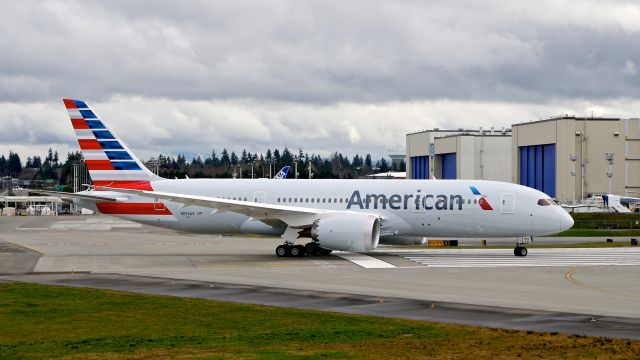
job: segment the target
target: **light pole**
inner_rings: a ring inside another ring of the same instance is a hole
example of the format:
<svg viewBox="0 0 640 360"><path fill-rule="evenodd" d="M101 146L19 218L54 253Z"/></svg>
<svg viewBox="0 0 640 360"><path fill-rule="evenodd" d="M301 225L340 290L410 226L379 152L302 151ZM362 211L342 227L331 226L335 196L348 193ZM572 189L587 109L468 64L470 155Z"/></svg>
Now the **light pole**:
<svg viewBox="0 0 640 360"><path fill-rule="evenodd" d="M294 162L295 166L294 167L295 175L295 179L299 178L298 177L298 157L296 154L294 157Z"/></svg>
<svg viewBox="0 0 640 360"><path fill-rule="evenodd" d="M576 162L577 158L576 154L569 154L569 159L572 163L572 168L570 172L570 174L573 178L573 205L577 204L576 203L576 185L575 178L577 173L576 172Z"/></svg>
<svg viewBox="0 0 640 360"><path fill-rule="evenodd" d="M614 160L614 153L605 153L605 159L608 163L608 171L606 174L608 178L608 193L611 194L612 192L612 182L613 172L612 167Z"/></svg>

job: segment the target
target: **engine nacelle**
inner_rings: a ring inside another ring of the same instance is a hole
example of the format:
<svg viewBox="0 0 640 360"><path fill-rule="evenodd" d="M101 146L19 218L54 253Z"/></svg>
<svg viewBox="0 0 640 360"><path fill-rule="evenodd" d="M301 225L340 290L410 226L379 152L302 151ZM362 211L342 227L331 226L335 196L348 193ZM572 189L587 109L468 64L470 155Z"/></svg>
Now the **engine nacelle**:
<svg viewBox="0 0 640 360"><path fill-rule="evenodd" d="M395 236L392 237L382 237L379 242L380 244L389 245L398 245L409 246L424 245L428 242L426 237L415 237Z"/></svg>
<svg viewBox="0 0 640 360"><path fill-rule="evenodd" d="M375 249L378 244L380 232L380 221L377 216L369 214L355 214L342 214L320 219L315 221L311 229L311 237L319 242L320 247L327 249L344 251L359 252L369 251Z"/></svg>

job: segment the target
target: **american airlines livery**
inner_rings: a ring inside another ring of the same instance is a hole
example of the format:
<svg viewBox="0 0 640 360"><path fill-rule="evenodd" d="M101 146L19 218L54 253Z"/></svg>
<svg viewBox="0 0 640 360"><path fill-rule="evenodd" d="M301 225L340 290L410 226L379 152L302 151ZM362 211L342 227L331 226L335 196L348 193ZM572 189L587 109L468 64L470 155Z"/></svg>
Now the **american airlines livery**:
<svg viewBox="0 0 640 360"><path fill-rule="evenodd" d="M220 234L252 234L281 236L284 243L275 249L277 256L302 256L306 254L326 254L333 250L364 252L375 249L381 239L439 237L513 237L517 245L514 250L516 256L526 256L527 250L524 245L530 237L553 234L570 228L574 224L569 214L542 192L516 184L482 180L319 180L221 179L164 179L150 172L106 124L83 101L63 99L68 112L94 186L78 193L45 192L68 199L79 206L131 221L189 232ZM305 239L306 245L299 244L299 239Z"/></svg>

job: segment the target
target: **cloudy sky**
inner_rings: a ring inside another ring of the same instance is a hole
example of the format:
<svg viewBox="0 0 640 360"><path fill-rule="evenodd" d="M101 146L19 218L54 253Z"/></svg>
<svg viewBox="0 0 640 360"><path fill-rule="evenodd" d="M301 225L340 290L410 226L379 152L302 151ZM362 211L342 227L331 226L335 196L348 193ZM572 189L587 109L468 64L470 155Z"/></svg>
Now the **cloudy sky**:
<svg viewBox="0 0 640 360"><path fill-rule="evenodd" d="M386 154L386 149L404 147L406 132L435 127L447 128L500 126L563 114L639 117L640 113L640 3L636 1L571 0L417 1L235 1L19 1L3 1L0 27L0 154L16 151L23 155L42 154L51 145L63 153L77 148L61 97L85 99L137 153L146 158L160 152L208 155L212 148L257 151L282 146L325 154L335 150L351 155L358 153Z"/></svg>

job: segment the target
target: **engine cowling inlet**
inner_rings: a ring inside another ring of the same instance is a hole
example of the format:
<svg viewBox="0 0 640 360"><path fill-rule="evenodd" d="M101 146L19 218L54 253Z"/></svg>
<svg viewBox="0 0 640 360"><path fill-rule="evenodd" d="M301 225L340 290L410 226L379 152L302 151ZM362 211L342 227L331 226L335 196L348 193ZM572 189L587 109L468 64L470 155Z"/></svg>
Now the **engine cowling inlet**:
<svg viewBox="0 0 640 360"><path fill-rule="evenodd" d="M342 214L316 220L311 228L311 238L319 242L320 247L327 249L344 251L359 252L369 251L375 249L378 245L380 233L380 221L377 216L370 214L362 214L355 213L351 214Z"/></svg>

